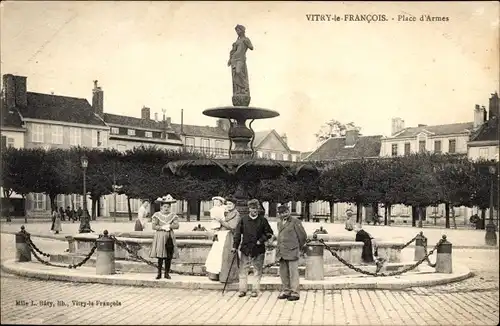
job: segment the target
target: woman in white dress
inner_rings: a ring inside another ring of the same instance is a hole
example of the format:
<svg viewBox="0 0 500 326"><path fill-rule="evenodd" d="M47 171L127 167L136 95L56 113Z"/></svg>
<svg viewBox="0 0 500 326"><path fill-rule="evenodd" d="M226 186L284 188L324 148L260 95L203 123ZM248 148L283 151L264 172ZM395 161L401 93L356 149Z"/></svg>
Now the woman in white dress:
<svg viewBox="0 0 500 326"><path fill-rule="evenodd" d="M238 281L238 268L236 263L231 266L232 261L234 256L231 252L234 231L240 219L239 212L235 209L234 199L227 199L225 207L226 213L223 217L217 217L218 226L216 229L216 234L215 239L206 261L206 270L210 280L224 282L234 282ZM220 197L213 197L220 201Z"/></svg>
<svg viewBox="0 0 500 326"><path fill-rule="evenodd" d="M158 258L158 273L156 279L161 279L162 266L164 262L165 264L164 278L169 279L171 278L169 274L172 259L177 259L179 255L173 230L179 228L178 216L170 211L171 209L171 204L177 202L170 195L158 199L157 202L160 202L160 211L155 213L152 217L152 229L155 230L150 253L150 258Z"/></svg>

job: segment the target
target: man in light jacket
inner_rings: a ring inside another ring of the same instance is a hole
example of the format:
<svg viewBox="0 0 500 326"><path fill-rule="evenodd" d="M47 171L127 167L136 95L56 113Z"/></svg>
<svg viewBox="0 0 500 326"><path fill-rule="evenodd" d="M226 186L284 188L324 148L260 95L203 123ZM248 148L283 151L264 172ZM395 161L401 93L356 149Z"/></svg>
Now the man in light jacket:
<svg viewBox="0 0 500 326"><path fill-rule="evenodd" d="M278 297L280 299L286 299L290 301L294 301L299 300L299 262L300 252L306 244L307 236L306 232L300 220L290 215L289 208L285 205L278 206L278 214L280 218L277 224L278 228L278 232L276 253L276 257L280 263L280 275L282 283L282 291Z"/></svg>

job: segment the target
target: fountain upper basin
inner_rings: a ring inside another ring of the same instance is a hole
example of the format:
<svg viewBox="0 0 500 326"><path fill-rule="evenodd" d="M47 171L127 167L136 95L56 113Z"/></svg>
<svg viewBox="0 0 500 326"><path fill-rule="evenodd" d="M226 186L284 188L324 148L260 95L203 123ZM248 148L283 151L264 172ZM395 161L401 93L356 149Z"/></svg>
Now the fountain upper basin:
<svg viewBox="0 0 500 326"><path fill-rule="evenodd" d="M264 119L273 118L279 116L278 112L271 110L262 108L241 106L229 106L225 107L220 107L207 109L203 111L203 114L207 116L221 118L240 120L257 119Z"/></svg>

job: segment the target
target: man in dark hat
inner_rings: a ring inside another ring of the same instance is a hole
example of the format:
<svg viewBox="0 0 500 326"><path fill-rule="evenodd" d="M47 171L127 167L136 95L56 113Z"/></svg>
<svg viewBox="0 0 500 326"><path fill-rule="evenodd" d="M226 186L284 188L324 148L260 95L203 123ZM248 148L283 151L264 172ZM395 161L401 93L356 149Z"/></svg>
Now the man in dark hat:
<svg viewBox="0 0 500 326"><path fill-rule="evenodd" d="M278 215L280 219L277 224L278 226L278 232L276 253L276 257L280 263L280 275L282 283L282 291L278 297L280 299L287 299L291 301L299 300L299 260L300 252L306 244L307 234L300 220L291 216L288 206L282 205L278 207Z"/></svg>
<svg viewBox="0 0 500 326"><path fill-rule="evenodd" d="M259 214L260 205L258 200L253 199L248 202L249 214L241 218L235 230L232 253L235 253L240 246L241 260L239 276L239 297L245 297L248 288L247 283L248 274L250 266L253 265L255 272L255 278L256 282L252 287L251 297L257 297L260 291L260 282L262 277L265 254L265 242L273 236L273 231L267 220Z"/></svg>

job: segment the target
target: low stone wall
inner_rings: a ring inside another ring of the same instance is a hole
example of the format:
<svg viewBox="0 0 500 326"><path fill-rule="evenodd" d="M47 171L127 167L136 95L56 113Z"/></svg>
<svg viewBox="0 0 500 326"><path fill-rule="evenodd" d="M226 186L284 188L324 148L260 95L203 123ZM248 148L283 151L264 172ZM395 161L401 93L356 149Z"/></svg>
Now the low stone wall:
<svg viewBox="0 0 500 326"><path fill-rule="evenodd" d="M182 264L204 264L212 245L212 237L210 232L199 232L204 234L198 234L198 232L178 232L176 238L180 257L176 260ZM120 233L115 235L117 239L124 242L139 256L152 261L157 259L149 257L153 236L153 232L128 232L126 233ZM334 250L341 257L352 264L360 264L363 243L352 241L343 241L337 242L325 241L326 244ZM91 249L98 236L94 234L82 234L66 237L70 246L68 252L79 255L86 255ZM379 256L386 258L389 263L397 263L401 262L401 252L403 245L402 243L383 241L385 242L378 242L379 249ZM135 260L134 256L130 254L120 246L115 245L115 258L118 260ZM326 266L338 267L342 264L329 251L325 249L324 254L324 262ZM273 263L276 258L276 249L266 251L265 264ZM299 265L305 265L304 257L300 257L299 261ZM270 247L276 247L275 241ZM122 237L122 235L127 235L133 237ZM204 237L210 237L210 239L202 238ZM194 238L192 233L195 233Z"/></svg>

